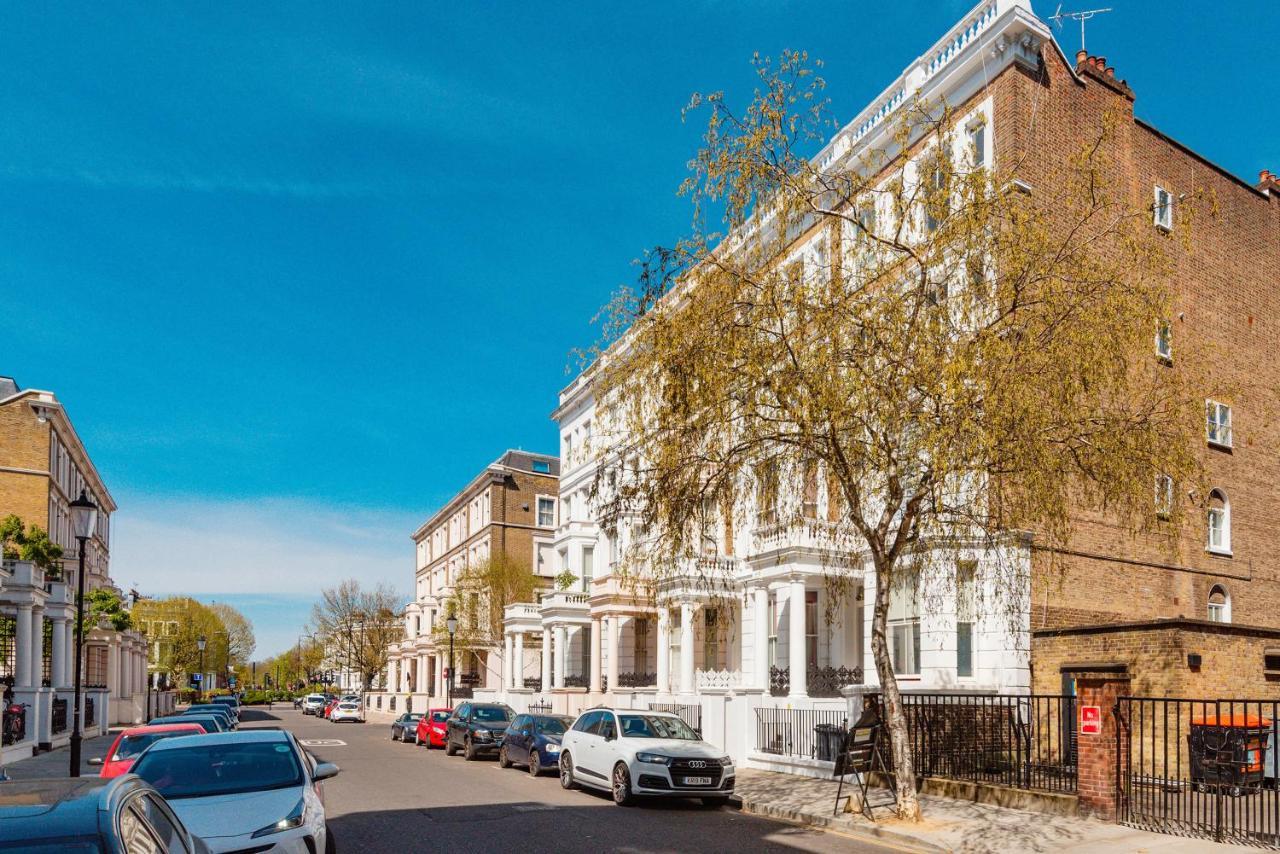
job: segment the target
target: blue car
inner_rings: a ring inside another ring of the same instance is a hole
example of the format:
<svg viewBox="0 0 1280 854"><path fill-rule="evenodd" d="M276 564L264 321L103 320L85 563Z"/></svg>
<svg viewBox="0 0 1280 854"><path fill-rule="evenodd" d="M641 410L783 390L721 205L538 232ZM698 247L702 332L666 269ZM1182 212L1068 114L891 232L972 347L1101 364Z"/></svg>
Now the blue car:
<svg viewBox="0 0 1280 854"><path fill-rule="evenodd" d="M504 733L499 752L499 763L504 769L514 764L525 765L530 775L536 777L545 770L558 768L561 738L573 723L574 718L560 715L522 714L516 716Z"/></svg>

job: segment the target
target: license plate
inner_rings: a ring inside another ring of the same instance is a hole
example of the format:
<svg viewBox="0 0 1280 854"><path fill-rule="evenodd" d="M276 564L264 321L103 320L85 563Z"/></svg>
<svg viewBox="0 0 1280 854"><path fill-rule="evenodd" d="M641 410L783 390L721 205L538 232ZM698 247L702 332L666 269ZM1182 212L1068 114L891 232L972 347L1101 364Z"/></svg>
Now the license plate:
<svg viewBox="0 0 1280 854"><path fill-rule="evenodd" d="M712 781L712 777L685 777L683 780L683 784L692 786L705 785L711 785Z"/></svg>

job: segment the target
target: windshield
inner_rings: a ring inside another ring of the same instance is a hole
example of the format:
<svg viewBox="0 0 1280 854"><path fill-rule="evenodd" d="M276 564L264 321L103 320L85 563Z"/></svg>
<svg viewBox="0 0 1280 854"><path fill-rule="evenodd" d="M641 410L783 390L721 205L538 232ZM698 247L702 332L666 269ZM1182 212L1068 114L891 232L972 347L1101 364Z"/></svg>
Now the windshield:
<svg viewBox="0 0 1280 854"><path fill-rule="evenodd" d="M174 731L170 732L149 733L127 736L121 739L112 757L112 761L120 760L135 757L150 745L156 741L173 736L192 735L192 731Z"/></svg>
<svg viewBox="0 0 1280 854"><path fill-rule="evenodd" d="M449 716L449 712L445 711L439 711L431 713L430 720L434 722L446 722Z"/></svg>
<svg viewBox="0 0 1280 854"><path fill-rule="evenodd" d="M699 736L681 719L675 717L619 714L623 737L699 740Z"/></svg>
<svg viewBox="0 0 1280 854"><path fill-rule="evenodd" d="M420 720L424 715L421 713L410 713L406 715L406 720L411 722Z"/></svg>
<svg viewBox="0 0 1280 854"><path fill-rule="evenodd" d="M510 720L511 710L504 707L475 707L473 711L473 719L478 722L493 723L507 722Z"/></svg>
<svg viewBox="0 0 1280 854"><path fill-rule="evenodd" d="M304 785L302 770L292 747L286 742L270 741L208 745L202 744L170 750L159 749L146 754L135 763L131 770L153 785L167 800L277 789Z"/></svg>
<svg viewBox="0 0 1280 854"><path fill-rule="evenodd" d="M540 717L535 720L536 733L546 735L562 735L567 729L571 721L567 718L547 717Z"/></svg>

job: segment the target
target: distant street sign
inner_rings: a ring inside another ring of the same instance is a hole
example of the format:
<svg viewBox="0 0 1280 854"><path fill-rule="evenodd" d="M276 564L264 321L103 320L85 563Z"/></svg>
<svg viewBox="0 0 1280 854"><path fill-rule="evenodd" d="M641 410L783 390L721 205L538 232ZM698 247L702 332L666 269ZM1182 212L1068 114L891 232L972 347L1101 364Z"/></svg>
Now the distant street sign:
<svg viewBox="0 0 1280 854"><path fill-rule="evenodd" d="M191 676L191 681L198 683L202 681L202 674L198 673L192 673Z"/></svg>
<svg viewBox="0 0 1280 854"><path fill-rule="evenodd" d="M1079 735L1100 735L1102 730L1101 713L1099 706L1080 706Z"/></svg>

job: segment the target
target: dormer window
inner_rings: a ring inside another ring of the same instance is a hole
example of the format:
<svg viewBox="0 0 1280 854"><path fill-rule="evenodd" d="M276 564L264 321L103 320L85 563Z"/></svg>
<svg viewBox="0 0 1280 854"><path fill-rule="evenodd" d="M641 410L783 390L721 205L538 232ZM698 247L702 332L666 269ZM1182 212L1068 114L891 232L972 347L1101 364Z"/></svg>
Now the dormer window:
<svg viewBox="0 0 1280 854"><path fill-rule="evenodd" d="M1174 199L1170 192L1159 186L1155 186L1154 191L1153 216L1154 225L1165 231L1171 231L1173 224L1173 211Z"/></svg>

